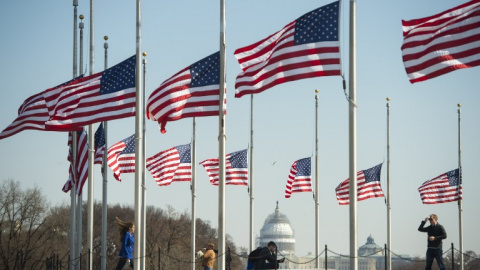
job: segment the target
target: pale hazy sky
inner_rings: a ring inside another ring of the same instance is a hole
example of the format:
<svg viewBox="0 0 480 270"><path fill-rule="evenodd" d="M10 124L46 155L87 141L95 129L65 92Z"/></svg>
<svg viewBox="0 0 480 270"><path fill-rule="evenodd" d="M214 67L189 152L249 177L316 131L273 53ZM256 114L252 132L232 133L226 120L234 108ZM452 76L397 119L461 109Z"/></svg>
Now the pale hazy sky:
<svg viewBox="0 0 480 270"><path fill-rule="evenodd" d="M386 97L391 97L391 170L392 248L395 253L424 256L427 237L416 230L421 220L432 213L436 213L449 234L443 245L446 251L452 242L459 247L459 219L457 203L422 205L417 189L423 182L458 167L457 103L462 103L462 157L464 189L463 215L464 249L480 253L480 235L477 231L480 182L478 178L480 144L478 139L480 118L479 68L459 70L425 82L410 85L403 66L400 49L402 42L401 20L430 16L466 1L411 0L399 1L359 1L357 7L357 170L370 168L386 160ZM349 252L349 207L337 205L334 188L348 177L348 104L345 98L340 77L320 77L280 85L254 96L254 159L255 199L254 225L257 236L266 217L273 212L278 200L281 212L289 217L296 236L296 249L298 256L314 250L315 205L311 193L299 193L285 200L284 192L290 167L295 160L314 155L315 147L315 89L319 89L319 150L320 246L328 245L330 250L345 254ZM73 10L72 1L0 1L1 60L0 69L3 97L0 101L0 129L7 127L16 117L18 108L26 98L72 78ZM219 1L142 1L142 50L148 53L146 97L163 81L181 69L214 52L219 50ZM247 0L226 2L227 86L226 149L227 153L247 148L250 140L250 97L234 98L234 80L240 69L233 55L234 50L262 39L304 14L331 1L302 1ZM22 183L22 187L39 186L52 204L69 203L69 195L60 191L67 178L67 135L63 133L33 131L29 130L0 141L0 180L13 179ZM135 1L107 0L95 2L95 73L104 69L103 35L109 35L109 67L135 54ZM226 186L226 230L238 246L249 247L249 196L246 187ZM358 202L358 244L363 245L370 234L381 247L387 242L386 208L383 197ZM173 146L189 143L192 137L192 119L167 123L167 134L160 134L156 122L147 122L147 157ZM188 182L159 188L147 173L147 204L163 208L170 205L180 212L191 212L191 195ZM197 217L211 222L211 226L218 227L218 189L210 184L204 168L197 165ZM197 162L218 156L218 117L197 118ZM124 174L118 183L109 171L108 204L134 205L134 174ZM110 121L108 145L134 134L134 118ZM343 71L348 80L348 0L342 6L341 30ZM84 67L88 67L89 1L79 0L78 14L85 15ZM95 169L95 200L101 200L102 186L99 165ZM381 184L386 192L386 171L383 167Z"/></svg>

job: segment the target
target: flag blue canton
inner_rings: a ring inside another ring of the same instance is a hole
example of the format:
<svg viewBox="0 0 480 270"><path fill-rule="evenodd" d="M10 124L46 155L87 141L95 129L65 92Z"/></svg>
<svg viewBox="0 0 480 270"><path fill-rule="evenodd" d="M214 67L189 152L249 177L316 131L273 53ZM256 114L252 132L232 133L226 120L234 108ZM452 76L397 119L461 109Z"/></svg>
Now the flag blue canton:
<svg viewBox="0 0 480 270"><path fill-rule="evenodd" d="M365 177L365 182L380 181L380 177L382 164L380 164L376 166L366 170L363 170Z"/></svg>
<svg viewBox="0 0 480 270"><path fill-rule="evenodd" d="M100 89L100 95L116 92L121 90L135 87L135 76L136 56L134 55L128 59L104 71L101 78Z"/></svg>
<svg viewBox="0 0 480 270"><path fill-rule="evenodd" d="M326 41L338 41L339 37L338 35L339 13L339 1L323 6L304 15L296 20L294 37L295 45L298 45Z"/></svg>
<svg viewBox="0 0 480 270"><path fill-rule="evenodd" d="M95 147L97 148L101 147L105 145L105 135L103 125L103 123L101 123L98 128L96 132L95 133L94 137L95 143Z"/></svg>
<svg viewBox="0 0 480 270"><path fill-rule="evenodd" d="M230 156L229 160L231 164L232 168L247 168L247 150L242 150L230 154Z"/></svg>
<svg viewBox="0 0 480 270"><path fill-rule="evenodd" d="M126 146L122 152L121 151L120 155L125 154L134 154L135 152L135 135L133 135L124 140L123 141L126 145Z"/></svg>
<svg viewBox="0 0 480 270"><path fill-rule="evenodd" d="M311 158L309 157L310 158L306 158L298 160L296 164L297 171L296 176L310 176L311 174Z"/></svg>
<svg viewBox="0 0 480 270"><path fill-rule="evenodd" d="M220 56L219 52L217 52L195 63L190 66L191 82L191 87L199 87L209 85L218 85L220 82L219 73L220 75Z"/></svg>
<svg viewBox="0 0 480 270"><path fill-rule="evenodd" d="M180 163L191 163L191 148L190 144L185 144L187 145L181 145L176 147L180 157Z"/></svg>
<svg viewBox="0 0 480 270"><path fill-rule="evenodd" d="M455 170L450 171L446 173L449 181L449 185L452 186L458 186L460 181L459 173L459 169L455 169Z"/></svg>

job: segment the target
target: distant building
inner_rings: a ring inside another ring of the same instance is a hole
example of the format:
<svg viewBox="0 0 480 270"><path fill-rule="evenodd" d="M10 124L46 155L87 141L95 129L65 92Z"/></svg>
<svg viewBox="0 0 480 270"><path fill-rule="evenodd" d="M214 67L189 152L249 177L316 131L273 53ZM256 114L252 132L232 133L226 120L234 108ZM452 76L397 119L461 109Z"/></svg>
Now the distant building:
<svg viewBox="0 0 480 270"><path fill-rule="evenodd" d="M272 241L276 243L278 251L284 254L295 254L295 239L294 232L286 215L280 213L278 202L278 200L275 211L267 217L261 230L260 231L260 236L258 240L260 246L267 246L268 242Z"/></svg>
<svg viewBox="0 0 480 270"><path fill-rule="evenodd" d="M275 211L266 218L263 226L260 231L260 235L257 240L257 246L267 246L268 242L272 241L276 243L278 252L278 259L285 257L285 262L279 265L279 269L325 269L325 259L324 255L319 258L320 268L315 268L316 262L314 254L310 253L308 255L301 257L296 256L295 251L295 236L294 231L287 216L281 213L277 200ZM385 269L385 252L383 248L375 243L374 238L370 235L367 239L366 243L358 248L358 270L381 270ZM350 270L350 258L347 256L327 256L327 269L346 270ZM402 255L394 254L392 257L392 265L397 266L407 264L411 257L407 255Z"/></svg>

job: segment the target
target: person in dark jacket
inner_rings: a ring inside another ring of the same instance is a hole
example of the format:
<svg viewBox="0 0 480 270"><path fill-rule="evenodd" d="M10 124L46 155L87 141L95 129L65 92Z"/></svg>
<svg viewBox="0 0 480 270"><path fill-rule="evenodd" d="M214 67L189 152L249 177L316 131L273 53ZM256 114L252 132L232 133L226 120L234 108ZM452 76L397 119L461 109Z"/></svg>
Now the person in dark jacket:
<svg viewBox="0 0 480 270"><path fill-rule="evenodd" d="M259 259L257 259L254 263L254 269L278 269L279 263L283 263L284 262L284 258L280 259L282 260L277 260L276 248L276 244L272 241L270 241L267 245L267 247L263 247L259 254Z"/></svg>
<svg viewBox="0 0 480 270"><path fill-rule="evenodd" d="M124 268L125 264L129 264L132 269L134 268L133 259L134 236L135 226L132 222L125 222L116 217L115 223L117 226L121 239L121 244L122 242L121 248L119 254L119 260L115 270L121 270Z"/></svg>
<svg viewBox="0 0 480 270"><path fill-rule="evenodd" d="M432 266L434 258L436 260L440 270L446 269L443 262L442 255L443 254L442 249L442 240L447 238L446 232L443 226L438 223L438 218L436 214L432 214L423 220L419 226L418 231L423 232L427 232L428 237L427 241L426 264L426 270L430 270ZM427 220L430 222L430 226L424 227Z"/></svg>

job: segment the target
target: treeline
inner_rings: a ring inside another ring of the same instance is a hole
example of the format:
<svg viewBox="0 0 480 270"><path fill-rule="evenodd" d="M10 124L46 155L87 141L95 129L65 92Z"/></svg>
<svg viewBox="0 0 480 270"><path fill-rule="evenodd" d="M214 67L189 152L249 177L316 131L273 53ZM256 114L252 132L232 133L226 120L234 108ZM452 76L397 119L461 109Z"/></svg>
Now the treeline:
<svg viewBox="0 0 480 270"><path fill-rule="evenodd" d="M0 186L0 269L10 270L19 269L46 269L47 258L57 258L62 264L62 269L68 269L69 251L70 205L49 206L46 198L37 187L22 189L19 182L12 180L4 180ZM191 229L191 217L189 213L176 211L170 206L166 209L162 209L149 205L146 210L146 253L145 263L146 269L174 269L183 270L191 268ZM134 206L118 205L108 206L107 215L107 269L114 269L118 260L118 253L121 247L120 236L114 223L116 216L125 221L134 221ZM102 203L94 203L93 249L91 253L93 264L93 269L101 269L101 237ZM196 223L196 251L204 247L207 242L217 243L217 230L207 222L197 218ZM246 251L237 249L231 238L227 234L226 243L231 252L231 256L227 256L231 270L238 270L246 268L240 257L235 255ZM87 217L86 202L83 206L82 225L82 258L71 258L74 262L82 264L82 269L86 269L87 252L86 231ZM201 269L200 263L196 262L196 269ZM136 233L141 229L137 225Z"/></svg>

